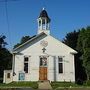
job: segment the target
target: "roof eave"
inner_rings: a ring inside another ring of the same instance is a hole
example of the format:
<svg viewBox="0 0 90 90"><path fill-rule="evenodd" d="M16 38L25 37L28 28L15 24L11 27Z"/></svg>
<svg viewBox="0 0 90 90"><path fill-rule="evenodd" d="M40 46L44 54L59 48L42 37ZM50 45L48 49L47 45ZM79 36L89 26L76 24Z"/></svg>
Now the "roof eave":
<svg viewBox="0 0 90 90"><path fill-rule="evenodd" d="M36 38L46 33L43 32L39 34L35 37L34 37L31 39L20 45L12 50L12 52L16 52L15 51L23 46Z"/></svg>
<svg viewBox="0 0 90 90"><path fill-rule="evenodd" d="M74 52L70 52L70 54L77 54L79 52L76 51Z"/></svg>

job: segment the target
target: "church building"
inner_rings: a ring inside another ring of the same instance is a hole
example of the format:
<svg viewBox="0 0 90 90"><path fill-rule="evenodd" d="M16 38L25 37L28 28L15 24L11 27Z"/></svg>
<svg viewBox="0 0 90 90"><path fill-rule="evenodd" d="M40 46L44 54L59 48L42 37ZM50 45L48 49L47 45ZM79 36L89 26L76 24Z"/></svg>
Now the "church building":
<svg viewBox="0 0 90 90"><path fill-rule="evenodd" d="M27 41L23 44L17 47L13 50L13 61L12 70L5 70L4 73L4 83L8 82L17 81L39 81L39 80L43 81L44 80L55 81L64 82L62 81L71 82L75 82L75 67L74 56L77 52L54 37L50 34L50 24L51 20L48 15L46 10L44 9L43 9L40 14L37 20L38 24L38 28L37 35L29 40Z"/></svg>

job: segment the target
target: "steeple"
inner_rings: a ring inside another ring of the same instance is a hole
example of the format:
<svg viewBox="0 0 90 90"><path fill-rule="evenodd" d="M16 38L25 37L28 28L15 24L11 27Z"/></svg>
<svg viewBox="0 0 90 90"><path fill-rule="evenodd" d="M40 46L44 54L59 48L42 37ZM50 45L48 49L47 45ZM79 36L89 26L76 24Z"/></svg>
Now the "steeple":
<svg viewBox="0 0 90 90"><path fill-rule="evenodd" d="M50 21L51 21L45 9L43 8L38 18L38 34L43 32L47 34L50 34Z"/></svg>

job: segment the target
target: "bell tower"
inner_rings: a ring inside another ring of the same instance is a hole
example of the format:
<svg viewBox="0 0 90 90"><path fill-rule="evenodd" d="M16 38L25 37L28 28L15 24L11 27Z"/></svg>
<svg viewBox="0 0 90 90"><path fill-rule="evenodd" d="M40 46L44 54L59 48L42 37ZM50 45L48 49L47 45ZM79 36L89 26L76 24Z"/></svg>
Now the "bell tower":
<svg viewBox="0 0 90 90"><path fill-rule="evenodd" d="M43 7L43 9L40 14L40 15L37 20L38 22L38 34L42 33L43 32L49 35L50 33L50 20L51 22L50 18L49 18L47 13L45 9Z"/></svg>

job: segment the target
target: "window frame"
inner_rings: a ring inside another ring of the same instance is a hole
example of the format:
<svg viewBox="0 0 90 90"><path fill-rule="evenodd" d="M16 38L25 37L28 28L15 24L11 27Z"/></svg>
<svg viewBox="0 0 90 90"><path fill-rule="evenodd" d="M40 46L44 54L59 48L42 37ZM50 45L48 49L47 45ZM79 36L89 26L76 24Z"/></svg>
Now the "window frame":
<svg viewBox="0 0 90 90"><path fill-rule="evenodd" d="M25 73L29 73L29 56L24 56L24 71ZM26 60L25 61L25 59L26 59Z"/></svg>
<svg viewBox="0 0 90 90"><path fill-rule="evenodd" d="M59 74L63 74L64 73L64 69L63 64L64 66L63 61L63 57L58 56L58 72ZM61 60L60 61L60 59L61 59Z"/></svg>
<svg viewBox="0 0 90 90"><path fill-rule="evenodd" d="M7 78L10 79L11 75L10 73L7 73Z"/></svg>

